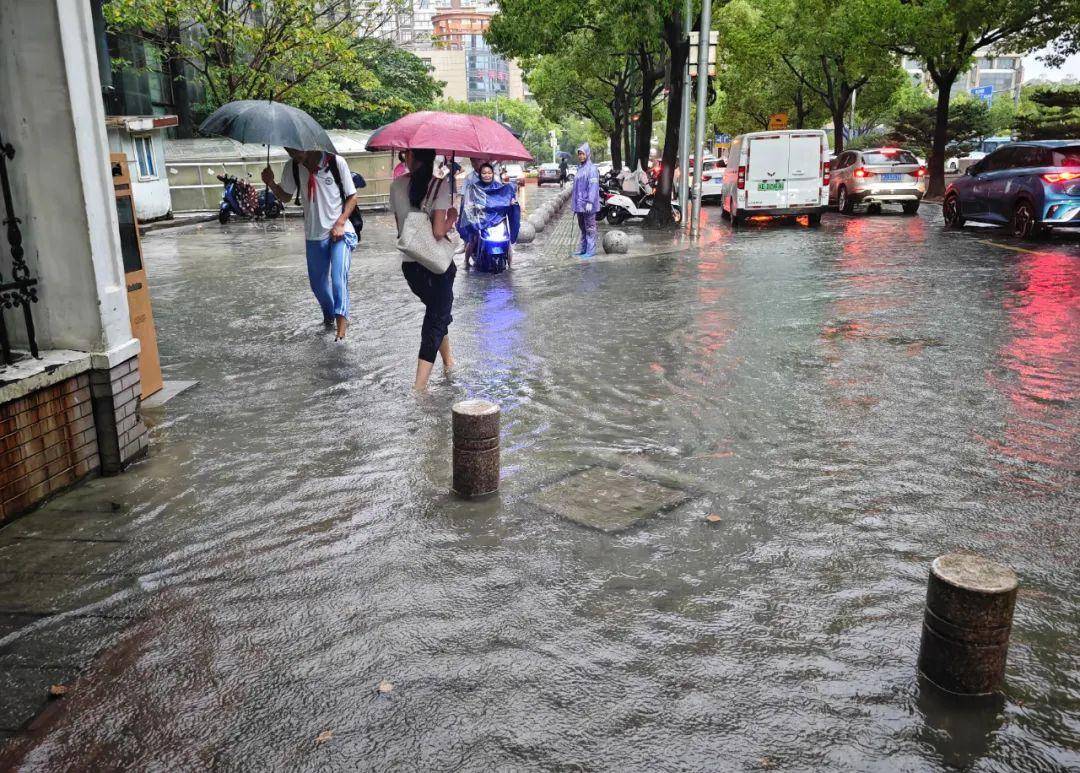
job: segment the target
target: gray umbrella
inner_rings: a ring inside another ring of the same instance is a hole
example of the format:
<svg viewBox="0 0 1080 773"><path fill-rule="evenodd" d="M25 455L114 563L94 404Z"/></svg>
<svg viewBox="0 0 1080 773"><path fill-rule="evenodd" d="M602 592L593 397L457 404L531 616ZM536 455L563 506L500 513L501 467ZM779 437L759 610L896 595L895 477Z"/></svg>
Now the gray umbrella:
<svg viewBox="0 0 1080 773"><path fill-rule="evenodd" d="M201 133L223 135L242 142L288 147L303 150L322 150L336 154L334 146L326 132L311 116L298 108L268 100L240 100L225 104L203 121L199 128Z"/></svg>

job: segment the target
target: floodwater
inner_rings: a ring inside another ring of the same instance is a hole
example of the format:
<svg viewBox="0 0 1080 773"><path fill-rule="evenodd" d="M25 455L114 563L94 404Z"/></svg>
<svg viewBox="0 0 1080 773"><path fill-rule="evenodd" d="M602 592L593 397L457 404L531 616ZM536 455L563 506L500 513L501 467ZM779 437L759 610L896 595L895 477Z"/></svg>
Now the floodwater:
<svg viewBox="0 0 1080 773"><path fill-rule="evenodd" d="M371 217L352 266L353 327L343 346L325 332L306 286L298 225L213 225L144 239L166 378L200 380L156 415L152 457L116 480L133 581L108 602L133 613L133 623L88 670L52 725L17 746L25 770L93 769L684 770L1058 771L1080 766L1080 514L1080 244L1063 239L1025 246L992 229L946 232L929 205L920 217L827 216L822 228L753 227L732 235L711 210L701 250L647 257L609 256L584 264L540 245L521 250L514 269L500 276L458 274L452 340L462 368L420 397L410 393L422 308L405 286L383 216ZM952 704L918 681L915 670L928 562L951 550L974 551L1013 566L1021 579L1004 696L996 701ZM595 464L686 490L690 500L623 533L605 534L566 521L528 501L543 485ZM469 504L449 497L450 405L465 396L490 398L502 404L502 495Z"/></svg>

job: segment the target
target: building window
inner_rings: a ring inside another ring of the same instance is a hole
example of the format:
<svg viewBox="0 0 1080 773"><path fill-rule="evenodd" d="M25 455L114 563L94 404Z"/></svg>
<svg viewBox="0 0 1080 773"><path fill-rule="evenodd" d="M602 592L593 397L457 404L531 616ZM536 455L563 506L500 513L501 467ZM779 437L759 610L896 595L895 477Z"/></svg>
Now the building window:
<svg viewBox="0 0 1080 773"><path fill-rule="evenodd" d="M158 176L155 163L153 141L151 135L139 135L133 137L133 141L138 169L139 180L152 179L157 179Z"/></svg>

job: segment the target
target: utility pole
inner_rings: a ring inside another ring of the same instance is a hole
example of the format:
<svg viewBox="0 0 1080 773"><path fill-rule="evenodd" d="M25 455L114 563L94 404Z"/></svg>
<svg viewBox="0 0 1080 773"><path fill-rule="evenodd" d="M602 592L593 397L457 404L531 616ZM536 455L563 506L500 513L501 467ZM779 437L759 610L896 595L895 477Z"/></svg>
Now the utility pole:
<svg viewBox="0 0 1080 773"><path fill-rule="evenodd" d="M703 0L700 21L697 74L698 80L697 86L695 148L695 176L700 180L704 157L704 141L707 107L707 90L709 78L709 60L711 36L711 0ZM697 195L693 202L692 225L692 236L696 239L700 234L700 225L701 195Z"/></svg>
<svg viewBox="0 0 1080 773"><path fill-rule="evenodd" d="M849 141L854 139L855 135L856 119L856 105L857 89L852 91L851 100L851 111L849 137Z"/></svg>
<svg viewBox="0 0 1080 773"><path fill-rule="evenodd" d="M683 70L682 100L680 120L679 180L678 199L680 208L685 220L687 212L688 190L689 185L688 172L689 167L688 163L690 146L691 81L689 73L690 65L688 54ZM689 40L692 24L692 8L690 0L686 0L684 14L684 40Z"/></svg>

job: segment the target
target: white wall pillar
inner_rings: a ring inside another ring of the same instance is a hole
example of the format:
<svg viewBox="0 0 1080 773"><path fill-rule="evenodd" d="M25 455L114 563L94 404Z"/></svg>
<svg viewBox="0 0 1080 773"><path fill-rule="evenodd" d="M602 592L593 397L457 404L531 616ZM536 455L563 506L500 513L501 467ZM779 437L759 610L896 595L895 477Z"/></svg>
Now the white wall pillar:
<svg viewBox="0 0 1080 773"><path fill-rule="evenodd" d="M0 132L15 146L17 155L9 164L16 216L21 218L27 261L38 280L39 302L32 307L41 349L74 349L108 356L109 366L132 357L139 347L131 332L107 144L90 7L86 0L1 0L0 5ZM16 343L24 332L17 315L8 315L9 328ZM4 251L0 266L9 266L6 240L0 235Z"/></svg>

